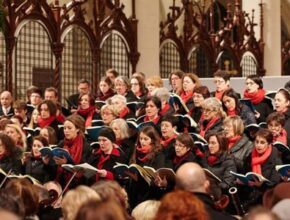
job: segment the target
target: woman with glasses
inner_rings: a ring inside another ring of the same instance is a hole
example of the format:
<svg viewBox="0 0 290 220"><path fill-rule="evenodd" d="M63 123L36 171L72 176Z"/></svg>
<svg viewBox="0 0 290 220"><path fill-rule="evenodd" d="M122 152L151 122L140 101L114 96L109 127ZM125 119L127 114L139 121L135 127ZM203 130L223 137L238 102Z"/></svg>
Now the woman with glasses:
<svg viewBox="0 0 290 220"><path fill-rule="evenodd" d="M182 93L183 89L182 84L182 80L184 73L184 72L180 70L176 70L176 71L171 72L169 79L170 79L170 84L172 88L172 90L170 92L174 93L178 95L180 95Z"/></svg>
<svg viewBox="0 0 290 220"><path fill-rule="evenodd" d="M109 126L112 121L117 118L119 113L117 107L115 105L111 105L107 104L103 106L102 106L100 114L101 114L101 117L104 123L104 125L105 125Z"/></svg>
<svg viewBox="0 0 290 220"><path fill-rule="evenodd" d="M144 102L144 101L147 96L148 90L147 90L144 82L141 77L137 76L132 76L130 80L131 88L131 90L138 99L139 102Z"/></svg>
<svg viewBox="0 0 290 220"><path fill-rule="evenodd" d="M225 112L226 112L228 116L232 116L236 115L240 116L243 121L245 126L256 123L256 121L254 113L247 105L240 102L237 93L232 89L227 89L223 94L222 98L223 108Z"/></svg>
<svg viewBox="0 0 290 220"><path fill-rule="evenodd" d="M228 89L230 88L230 74L225 71L219 70L214 73L214 82L216 86L216 91L212 92L211 94L212 96L217 98L217 99L221 100L224 92Z"/></svg>
<svg viewBox="0 0 290 220"><path fill-rule="evenodd" d="M245 159L249 156L254 146L246 134L244 134L244 126L243 122L239 116L229 116L224 119L223 123L223 127L225 135L228 141L228 150L229 154L233 155L237 168L238 172L242 172L244 168Z"/></svg>
<svg viewBox="0 0 290 220"><path fill-rule="evenodd" d="M202 114L201 119L199 123L200 127L200 135L204 138L206 134L211 131L215 132L222 131L222 122L224 118L227 114L223 111L221 102L216 98L209 98L205 99L202 108Z"/></svg>
<svg viewBox="0 0 290 220"><path fill-rule="evenodd" d="M258 123L263 122L265 122L268 115L272 113L273 111L272 101L268 98L264 97L266 92L263 88L263 82L260 76L256 75L251 75L246 77L246 88L244 92L244 98L249 99L252 103L256 111L255 110L255 115Z"/></svg>

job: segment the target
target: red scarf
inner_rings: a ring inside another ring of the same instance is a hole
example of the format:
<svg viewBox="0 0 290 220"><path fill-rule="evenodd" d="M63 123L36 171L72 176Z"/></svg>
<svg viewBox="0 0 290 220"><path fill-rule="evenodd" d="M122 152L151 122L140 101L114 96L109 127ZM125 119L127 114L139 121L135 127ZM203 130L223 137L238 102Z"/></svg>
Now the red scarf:
<svg viewBox="0 0 290 220"><path fill-rule="evenodd" d="M270 157L272 150L272 146L269 146L265 152L261 155L260 156L254 147L254 149L251 154L252 160L251 164L252 166L252 172L254 172L262 175L261 165L265 163L268 158Z"/></svg>
<svg viewBox="0 0 290 220"><path fill-rule="evenodd" d="M139 91L135 93L136 98L137 97L141 97L143 95L141 91Z"/></svg>
<svg viewBox="0 0 290 220"><path fill-rule="evenodd" d="M185 103L191 98L193 97L193 91L189 92L187 92L183 91L180 96L181 98L184 102Z"/></svg>
<svg viewBox="0 0 290 220"><path fill-rule="evenodd" d="M67 150L70 154L75 164L79 164L81 162L83 149L83 137L81 135L77 135L76 139L70 140L65 139L64 142L64 146L63 148Z"/></svg>
<svg viewBox="0 0 290 220"><path fill-rule="evenodd" d="M184 155L180 157L179 158L176 154L173 160L173 163L175 166L179 164L190 154L190 150L186 152L185 155Z"/></svg>
<svg viewBox="0 0 290 220"><path fill-rule="evenodd" d="M232 110L227 110L227 116L235 116L236 114L236 110L234 109Z"/></svg>
<svg viewBox="0 0 290 220"><path fill-rule="evenodd" d="M56 116L57 121L61 123L62 124L63 124L65 120L65 116L61 113Z"/></svg>
<svg viewBox="0 0 290 220"><path fill-rule="evenodd" d="M211 166L212 166L218 161L219 157L215 155L209 155L207 158L208 165Z"/></svg>
<svg viewBox="0 0 290 220"><path fill-rule="evenodd" d="M161 116L156 115L158 116L154 116L156 117L152 120L151 121L147 115L144 117L144 122L152 121L156 126L159 121L160 117Z"/></svg>
<svg viewBox="0 0 290 220"><path fill-rule="evenodd" d="M38 125L41 129L42 128L49 126L56 118L55 116L51 116L48 118L44 119L40 117L38 119Z"/></svg>
<svg viewBox="0 0 290 220"><path fill-rule="evenodd" d="M285 129L282 129L282 130L279 136L275 137L273 137L273 143L276 142L280 142L286 145L287 145L287 133Z"/></svg>
<svg viewBox="0 0 290 220"><path fill-rule="evenodd" d="M77 114L81 115L82 116L86 119L85 126L86 127L90 127L92 123L92 121L95 111L95 106L90 106L89 108L85 109L79 109L77 110Z"/></svg>
<svg viewBox="0 0 290 220"><path fill-rule="evenodd" d="M248 90L245 90L244 93L244 98L250 99L250 101L254 104L259 104L265 97L265 90L263 89L258 89L258 91L257 92L249 93Z"/></svg>
<svg viewBox="0 0 290 220"><path fill-rule="evenodd" d="M161 144L163 148L166 148L171 141L177 137L177 134L174 134L173 136L165 140L161 140Z"/></svg>
<svg viewBox="0 0 290 220"><path fill-rule="evenodd" d="M237 135L231 138L228 138L228 149L231 149L235 144L235 142L236 144L239 139L240 141L241 136L239 135Z"/></svg>
<svg viewBox="0 0 290 220"><path fill-rule="evenodd" d="M170 108L170 106L167 102L164 107L161 109L160 114L162 116L164 116Z"/></svg>
<svg viewBox="0 0 290 220"><path fill-rule="evenodd" d="M106 101L107 99L111 97L115 94L113 90L111 88L106 92L108 93L103 94L100 90L100 96L99 94L98 99L102 101Z"/></svg>
<svg viewBox="0 0 290 220"><path fill-rule="evenodd" d="M205 127L203 124L204 123L201 123L200 130L200 134L203 138L207 130L209 130L220 118L216 116L217 117L213 117L206 125Z"/></svg>
<svg viewBox="0 0 290 220"><path fill-rule="evenodd" d="M152 152L152 146L150 145L146 146L137 146L136 149L137 159L142 162L144 162L148 160L149 158L148 159L148 154Z"/></svg>
<svg viewBox="0 0 290 220"><path fill-rule="evenodd" d="M219 99L220 100L221 100L224 93L224 91L215 91L215 98Z"/></svg>
<svg viewBox="0 0 290 220"><path fill-rule="evenodd" d="M119 118L124 118L129 112L129 111L128 107L124 107L119 113Z"/></svg>

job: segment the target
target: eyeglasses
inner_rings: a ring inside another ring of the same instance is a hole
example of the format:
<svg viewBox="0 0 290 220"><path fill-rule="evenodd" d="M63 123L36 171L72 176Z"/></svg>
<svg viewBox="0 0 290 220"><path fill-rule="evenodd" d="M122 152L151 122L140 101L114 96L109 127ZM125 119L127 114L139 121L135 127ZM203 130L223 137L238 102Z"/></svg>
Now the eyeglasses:
<svg viewBox="0 0 290 220"><path fill-rule="evenodd" d="M175 143L174 146L176 148L185 148L186 146L182 144L179 144Z"/></svg>
<svg viewBox="0 0 290 220"><path fill-rule="evenodd" d="M208 113L215 111L212 109L203 109L203 112Z"/></svg>
<svg viewBox="0 0 290 220"><path fill-rule="evenodd" d="M138 86L140 84L138 83L131 83L132 86Z"/></svg>
<svg viewBox="0 0 290 220"><path fill-rule="evenodd" d="M217 84L221 84L225 82L224 80L214 80L214 83Z"/></svg>
<svg viewBox="0 0 290 220"><path fill-rule="evenodd" d="M108 116L109 115L114 115L112 113L108 112L104 112L100 115Z"/></svg>

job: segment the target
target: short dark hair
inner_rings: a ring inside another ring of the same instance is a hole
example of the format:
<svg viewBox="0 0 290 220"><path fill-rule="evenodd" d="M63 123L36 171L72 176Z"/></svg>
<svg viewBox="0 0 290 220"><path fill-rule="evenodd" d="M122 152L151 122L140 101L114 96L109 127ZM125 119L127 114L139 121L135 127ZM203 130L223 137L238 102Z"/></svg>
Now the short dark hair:
<svg viewBox="0 0 290 220"><path fill-rule="evenodd" d="M57 111L57 107L55 103L53 101L49 100L43 100L38 106L38 110L40 113L40 109L43 104L46 104L48 108L50 115L51 116L56 116Z"/></svg>
<svg viewBox="0 0 290 220"><path fill-rule="evenodd" d="M58 92L56 88L52 87L47 87L49 88L46 88L44 93L47 92L54 92L56 97L58 97Z"/></svg>
<svg viewBox="0 0 290 220"><path fill-rule="evenodd" d="M202 95L204 99L209 98L210 96L210 92L207 86L197 86L199 87L195 87L193 91L193 93L198 93Z"/></svg>
<svg viewBox="0 0 290 220"><path fill-rule="evenodd" d="M271 131L267 129L262 128L258 130L256 134L256 137L260 136L261 137L265 138L268 143L269 144L273 142L273 135Z"/></svg>
<svg viewBox="0 0 290 220"><path fill-rule="evenodd" d="M173 75L175 75L179 77L181 80L182 78L185 73L181 70L175 70L171 72L169 78L169 82L171 86L171 79Z"/></svg>
<svg viewBox="0 0 290 220"><path fill-rule="evenodd" d="M162 116L161 123L165 121L170 123L172 126L172 127L177 126L178 126L178 122L179 122L177 117L173 115L165 115L163 118Z"/></svg>
<svg viewBox="0 0 290 220"><path fill-rule="evenodd" d="M284 114L279 112L274 112L272 113L268 116L266 120L267 124L268 124L273 121L275 121L281 125L282 126L286 125L285 124L285 119L286 121Z"/></svg>
<svg viewBox="0 0 290 220"><path fill-rule="evenodd" d="M231 76L227 71L223 70L217 70L213 75L214 77L218 77L222 78L226 81L230 81L230 78Z"/></svg>
<svg viewBox="0 0 290 220"><path fill-rule="evenodd" d="M259 87L259 89L262 89L263 87L263 83L262 78L258 75L250 75L245 78L248 79L249 79L255 82Z"/></svg>
<svg viewBox="0 0 290 220"><path fill-rule="evenodd" d="M106 69L106 73L112 73L113 74L115 78L119 76L119 75L118 71L112 68L111 68L107 70Z"/></svg>
<svg viewBox="0 0 290 220"><path fill-rule="evenodd" d="M176 141L178 141L185 145L186 148L188 148L192 149L194 146L194 141L190 134L186 133L181 133L176 137Z"/></svg>
<svg viewBox="0 0 290 220"><path fill-rule="evenodd" d="M156 106L159 110L160 111L162 107L162 104L160 98L159 98L156 96L150 96L152 97L147 97L145 101L145 107L146 105L149 101L152 101Z"/></svg>
<svg viewBox="0 0 290 220"><path fill-rule="evenodd" d="M27 103L24 101L20 100L16 100L13 104L13 108L19 110L27 110Z"/></svg>
<svg viewBox="0 0 290 220"><path fill-rule="evenodd" d="M90 81L86 79L81 79L78 81L78 85L81 84L86 84L90 86Z"/></svg>

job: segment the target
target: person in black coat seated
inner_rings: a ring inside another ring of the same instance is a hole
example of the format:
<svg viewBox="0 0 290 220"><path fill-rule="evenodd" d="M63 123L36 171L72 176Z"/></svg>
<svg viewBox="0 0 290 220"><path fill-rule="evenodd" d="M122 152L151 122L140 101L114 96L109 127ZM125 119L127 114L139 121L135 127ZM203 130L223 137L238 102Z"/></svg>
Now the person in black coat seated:
<svg viewBox="0 0 290 220"><path fill-rule="evenodd" d="M190 192L195 196L197 196L204 204L210 220L221 220L219 219L228 220L233 220L235 219L231 216L222 212L222 211L218 209L212 198L209 193L210 186L210 182L206 178L205 172L198 164L194 163L185 163L177 170L176 175L176 183L175 188Z"/></svg>
<svg viewBox="0 0 290 220"><path fill-rule="evenodd" d="M135 145L135 137L131 136L130 137L130 132L129 127L127 123L124 119L120 118L113 120L110 124L110 126L114 132L116 137L116 141L115 142L119 149L124 155L126 159L125 162L127 165L129 162L129 161L133 154Z"/></svg>
<svg viewBox="0 0 290 220"><path fill-rule="evenodd" d="M272 101L268 98L264 97L266 92L263 88L263 82L260 76L256 75L248 75L246 79L246 88L244 92L244 97L245 99L249 99L252 103L256 111L255 112L255 116L258 123L263 122L265 122L268 115L270 115L273 111Z"/></svg>
<svg viewBox="0 0 290 220"><path fill-rule="evenodd" d="M56 175L56 166L55 166L51 164L46 164L43 162L41 154L39 150L42 147L48 146L48 142L44 137L40 136L35 136L33 139L32 145L31 152L25 152L22 160L23 166L23 174L26 174L31 176L38 180L40 183L44 183L51 180L55 179Z"/></svg>
<svg viewBox="0 0 290 220"><path fill-rule="evenodd" d="M94 152L91 156L89 160L89 163L93 166L95 166L98 170L95 177L95 182L101 179L114 180L116 177L116 175L113 168L116 164L117 162L120 163L124 163L126 159L124 154L123 153L115 143L116 141L116 137L114 132L111 128L107 127L105 127L100 130L98 138L98 143L99 141L100 148Z"/></svg>
<svg viewBox="0 0 290 220"><path fill-rule="evenodd" d="M233 157L235 161L237 168L237 170L239 173L244 171L245 162L246 158L250 155L254 146L253 142L252 142L244 132L244 125L242 119L238 116L229 116L224 119L223 124L224 131L225 135L228 140L228 151Z"/></svg>
<svg viewBox="0 0 290 220"><path fill-rule="evenodd" d="M131 87L129 79L125 76L118 76L115 80L114 85L115 83L115 90L118 95L121 95L125 97L127 101L127 102L131 102L138 101L138 99L135 95L131 90Z"/></svg>
<svg viewBox="0 0 290 220"><path fill-rule="evenodd" d="M67 98L66 99L68 106L68 108L71 112L72 113L76 112L78 106L79 100L79 96L83 94L88 94L90 92L91 88L90 88L91 86L89 81L85 79L80 79L78 83L78 93L72 95Z"/></svg>
<svg viewBox="0 0 290 220"><path fill-rule="evenodd" d="M218 132L220 133L208 133L206 137L206 141L208 142L208 146L209 150L206 154L206 163L203 168L205 168L211 171L211 172L222 180L222 182L217 183L219 186L223 191L223 192L227 192L230 187L234 185L235 178L234 176L230 174L230 171L236 172L236 165L234 160L232 156L228 154L228 141L223 132Z"/></svg>
<svg viewBox="0 0 290 220"><path fill-rule="evenodd" d="M53 157L53 159L58 166L58 170L57 177L62 186L63 186L72 174L68 172L61 168L62 164L72 163L76 165L87 162L92 151L89 145L84 136L85 128L85 123L82 117L78 115L72 115L67 117L64 123L64 138L58 145L58 147L63 148L68 151L71 157L72 161L70 161L64 157ZM75 178L76 180L73 185L77 185L82 183L81 179Z"/></svg>
<svg viewBox="0 0 290 220"><path fill-rule="evenodd" d="M288 135L287 136L287 146L290 145L290 96L289 92L285 89L280 89L276 94L274 100L275 109L276 111L284 114L285 118L285 125L284 127Z"/></svg>
<svg viewBox="0 0 290 220"><path fill-rule="evenodd" d="M199 123L200 127L200 131L199 133L203 138L206 134L211 131L218 132L218 131L222 131L222 122L224 118L227 114L223 111L221 102L216 98L211 97L206 99L205 98L202 108L203 108L202 112L203 111L201 119Z"/></svg>
<svg viewBox="0 0 290 220"><path fill-rule="evenodd" d="M109 98L113 96L115 93L113 89L113 84L109 77L102 77L99 83L99 88L96 96L96 100L105 101Z"/></svg>
<svg viewBox="0 0 290 220"><path fill-rule="evenodd" d="M94 118L99 118L99 114L96 113L95 100L92 94L88 93L89 94L83 94L79 96L79 101L78 108L76 114L80 115L85 121L85 128L90 127L92 126L92 122Z"/></svg>
<svg viewBox="0 0 290 220"><path fill-rule="evenodd" d="M202 107L205 99L209 98L210 97L210 93L207 87L205 86L198 86L200 87L195 87L193 91L193 97L194 107L191 109L190 110L189 114L194 120L197 124L201 120L202 114Z"/></svg>
<svg viewBox="0 0 290 220"><path fill-rule="evenodd" d="M4 172L8 173L9 171L13 174L19 174L21 173L21 169L22 163L21 165L22 150L18 147L17 147L12 139L7 135L3 133L0 133L0 167Z"/></svg>
<svg viewBox="0 0 290 220"><path fill-rule="evenodd" d="M227 114L229 116L239 115L243 121L245 126L246 126L250 124L255 124L256 122L255 114L254 113L247 105L240 102L237 93L232 89L227 89L223 94L222 98L223 108L224 110Z"/></svg>
<svg viewBox="0 0 290 220"><path fill-rule="evenodd" d="M158 133L154 127L150 126L144 126L139 132L138 138L133 156L130 163L135 163L141 166L148 166L152 167L157 170L157 169L165 167L165 157L161 150L162 148L160 142L160 137ZM155 198L159 198L162 194L161 190L157 186L153 185L149 185L139 174L137 181L131 181L130 190L130 196L129 200L133 208L139 203L148 199Z"/></svg>
<svg viewBox="0 0 290 220"><path fill-rule="evenodd" d="M56 105L53 101L49 100L43 100L39 105L38 107L39 117L37 122L37 126L41 128L48 127L48 126L53 128L55 131L57 135L58 140L61 140L63 137L63 135L60 131L59 133L59 129L58 125L60 125L56 117L57 110L57 106Z"/></svg>
<svg viewBox="0 0 290 220"><path fill-rule="evenodd" d="M245 201L247 205L252 204L250 205L261 203L262 199L262 196L266 190L276 185L281 181L281 177L277 171L276 172L275 166L283 164L280 157L279 158L278 150L272 146L273 136L271 132L267 129L260 129L256 134L256 136L254 144L255 146L252 152L246 160L245 166L245 172L253 172L261 175L270 181L269 183L263 182L258 180L250 181L249 186L245 186L245 190L247 190L246 198L240 198ZM237 181L238 184L242 185L241 181Z"/></svg>

